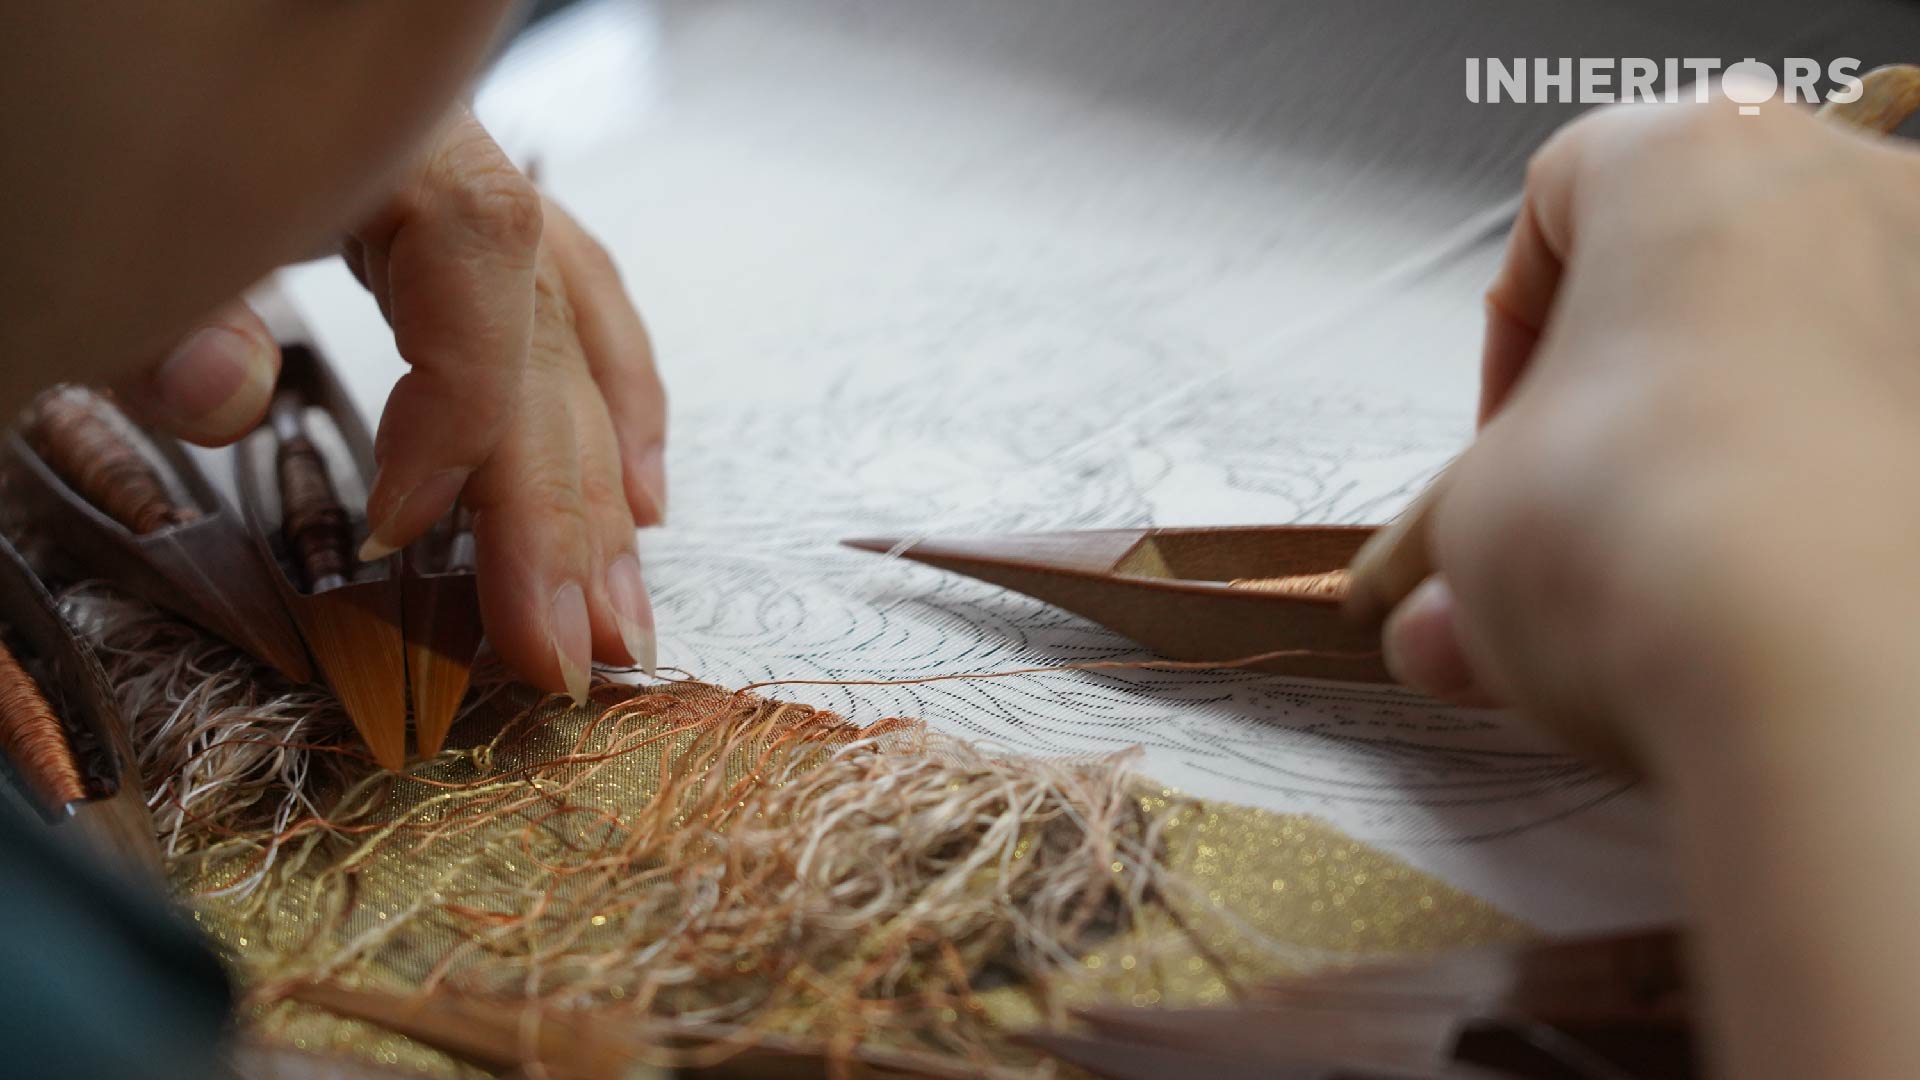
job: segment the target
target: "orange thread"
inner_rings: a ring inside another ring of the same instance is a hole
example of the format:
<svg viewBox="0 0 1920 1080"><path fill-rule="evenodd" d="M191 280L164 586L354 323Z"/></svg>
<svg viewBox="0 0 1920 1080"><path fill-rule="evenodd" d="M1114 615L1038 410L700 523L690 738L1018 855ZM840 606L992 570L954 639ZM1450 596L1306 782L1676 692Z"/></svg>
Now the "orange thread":
<svg viewBox="0 0 1920 1080"><path fill-rule="evenodd" d="M86 797L86 787L65 730L36 683L4 644L0 644L0 745L49 814Z"/></svg>
<svg viewBox="0 0 1920 1080"><path fill-rule="evenodd" d="M748 684L733 693L737 697L765 687L802 685L825 686L908 686L949 681L986 680L1033 674L1124 669L1181 671L1243 668L1281 659L1314 657L1328 659L1368 659L1379 656L1379 650L1352 651L1299 648L1278 650L1222 661L1125 660L1089 662L1010 669L994 672L958 673L890 680L775 679Z"/></svg>
<svg viewBox="0 0 1920 1080"><path fill-rule="evenodd" d="M138 535L196 519L197 511L175 505L148 457L121 435L107 413L114 407L94 393L79 387L64 387L45 396L39 403L27 434L35 450L67 483L104 513Z"/></svg>
<svg viewBox="0 0 1920 1080"><path fill-rule="evenodd" d="M525 812L536 803L555 805L554 813L577 813L563 801L601 766L684 734L708 729L728 715L749 712L763 705L752 692L771 686L905 686L951 681L990 680L1026 675L1078 671L1158 670L1232 670L1284 658L1368 659L1379 656L1378 650L1281 649L1222 661L1124 660L1098 661L892 679L778 679L749 684L706 702L669 703L662 712L658 695L644 688L602 683L595 693L618 689L629 696L603 705L602 710L576 737L571 749L527 765L460 780L445 780L409 773L403 781L449 792L502 787L501 793L449 821L355 824L335 820L326 813L306 814L280 823L231 877L234 883L259 870L275 852L317 832L357 838L384 831L417 845L478 829L499 816ZM321 754L362 767L373 764L371 756L351 746L248 735L199 746L188 753L188 762L219 749L252 746L309 754ZM233 838L258 834L190 807L176 794L166 798L172 809L195 826L217 836ZM654 720L644 730L616 735L603 751L590 751L587 746L602 723L618 723L636 717ZM830 712L797 703L782 703L777 708L791 710L797 724L825 722L848 724ZM675 793L694 779L673 773L674 760L662 758L661 791ZM893 731L902 721L890 717L858 729L858 738L871 738ZM501 785L537 776L548 780L529 789ZM634 872L630 860L616 859L612 865L628 875ZM797 728L775 742L804 737ZM674 683L697 684L685 671ZM676 805L676 798L661 796L660 805ZM770 744L762 752L770 756L777 749Z"/></svg>
<svg viewBox="0 0 1920 1080"><path fill-rule="evenodd" d="M1330 571L1265 578L1249 578L1233 579L1227 583L1232 587L1294 596L1336 598L1344 597L1350 585L1350 575L1344 567Z"/></svg>

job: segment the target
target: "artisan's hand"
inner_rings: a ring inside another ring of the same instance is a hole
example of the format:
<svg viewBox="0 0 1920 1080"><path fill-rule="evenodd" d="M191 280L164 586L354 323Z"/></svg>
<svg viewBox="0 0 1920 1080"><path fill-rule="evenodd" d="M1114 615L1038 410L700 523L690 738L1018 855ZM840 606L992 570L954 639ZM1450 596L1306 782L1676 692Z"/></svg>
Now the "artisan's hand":
<svg viewBox="0 0 1920 1080"><path fill-rule="evenodd" d="M1730 105L1641 107L1599 112L1563 130L1535 159L1505 266L1490 295L1481 436L1450 472L1430 522L1436 577L1405 601L1385 630L1389 662L1407 682L1448 696L1500 699L1579 743L1632 757L1652 770L1673 809L1676 857L1693 899L1720 1066L1729 1077L1920 1076L1920 1034L1909 1005L1920 978L1920 863L1913 851L1920 753L1920 502L1912 493L1920 447L1920 158L1909 145L1844 130L1777 103L1743 118Z"/></svg>
<svg viewBox="0 0 1920 1080"><path fill-rule="evenodd" d="M606 254L564 211L542 198L463 108L441 129L386 203L347 238L347 262L379 302L411 371L395 386L380 423L375 452L380 467L368 502L369 558L406 546L462 498L475 511L481 600L488 637L507 664L537 685L583 697L591 657L652 667L653 621L634 546L634 528L663 520L665 404L645 330ZM242 305L233 305L186 338L174 354L122 390L152 421L203 444L233 441L259 421L270 396L279 356L263 324Z"/></svg>
<svg viewBox="0 0 1920 1080"><path fill-rule="evenodd" d="M1632 689L1684 649L1692 669L1733 640L1759 647L1753 618L1812 583L1812 601L1841 592L1844 546L1906 522L1905 500L1881 497L1920 445L1920 381L1913 378L1914 321L1920 310L1920 162L1908 145L1816 122L1808 112L1776 104L1753 118L1720 104L1602 110L1562 130L1535 158L1505 262L1488 296L1479 441L1449 473L1435 520L1435 556L1443 575L1413 594L1387 623L1388 658L1407 682L1445 697L1509 702L1562 725L1578 740L1631 738ZM1920 562L1900 554L1877 589L1914 581Z"/></svg>

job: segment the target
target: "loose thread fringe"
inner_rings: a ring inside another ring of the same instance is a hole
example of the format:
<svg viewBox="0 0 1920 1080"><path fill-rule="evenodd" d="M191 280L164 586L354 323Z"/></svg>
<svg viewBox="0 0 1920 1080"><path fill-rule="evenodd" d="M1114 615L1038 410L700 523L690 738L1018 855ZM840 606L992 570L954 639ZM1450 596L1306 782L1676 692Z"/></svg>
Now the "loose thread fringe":
<svg viewBox="0 0 1920 1080"><path fill-rule="evenodd" d="M130 601L86 590L69 596L69 609L94 636L124 697L174 873L242 921L274 924L271 956L253 953L253 1000L271 1003L302 982L405 972L406 988L460 992L568 1008L592 1007L771 1031L801 1025L844 1053L863 1040L910 1042L984 1064L998 1059L980 993L997 985L1039 992L1099 944L1134 927L1168 895L1162 833L1171 815L1146 811L1126 756L1056 761L992 754L900 719L858 729L833 713L689 683L651 691L601 684L590 715L566 720L552 703L521 709L491 737L397 776L371 770L332 699L278 683L240 655ZM468 712L499 705L511 691L498 672L480 679ZM384 888L388 905L369 921L365 894ZM275 914L288 903L305 907L293 920Z"/></svg>

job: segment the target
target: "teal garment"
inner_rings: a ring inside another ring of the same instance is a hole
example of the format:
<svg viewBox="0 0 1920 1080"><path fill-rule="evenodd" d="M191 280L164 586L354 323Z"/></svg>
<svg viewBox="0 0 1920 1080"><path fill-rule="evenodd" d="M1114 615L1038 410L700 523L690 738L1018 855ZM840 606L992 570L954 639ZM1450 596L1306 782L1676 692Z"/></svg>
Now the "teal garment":
<svg viewBox="0 0 1920 1080"><path fill-rule="evenodd" d="M30 820L17 800L0 796L0 1077L135 1078L139 1080L200 1080L227 1075L220 1051L232 1005L232 990L223 969L196 928L156 890L139 889L96 866L90 857L55 843L55 833Z"/></svg>

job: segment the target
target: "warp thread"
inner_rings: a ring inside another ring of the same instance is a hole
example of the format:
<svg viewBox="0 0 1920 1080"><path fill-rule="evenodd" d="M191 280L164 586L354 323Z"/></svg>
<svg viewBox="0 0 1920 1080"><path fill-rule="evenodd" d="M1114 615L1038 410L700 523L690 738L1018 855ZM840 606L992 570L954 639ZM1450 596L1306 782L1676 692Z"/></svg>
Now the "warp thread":
<svg viewBox="0 0 1920 1080"><path fill-rule="evenodd" d="M39 401L28 427L28 441L53 470L86 499L133 533L141 535L197 519L196 510L176 505L149 458L120 434L110 414L114 407L94 392L70 385L50 391Z"/></svg>
<svg viewBox="0 0 1920 1080"><path fill-rule="evenodd" d="M282 531L310 589L316 592L346 584L351 533L349 518L333 487L323 456L304 430L301 401L290 393L277 394L271 408L271 424L277 440L276 463L283 517Z"/></svg>
<svg viewBox="0 0 1920 1080"><path fill-rule="evenodd" d="M6 645L0 641L0 746L47 813L56 815L63 806L86 798L86 787L66 731L37 684Z"/></svg>

